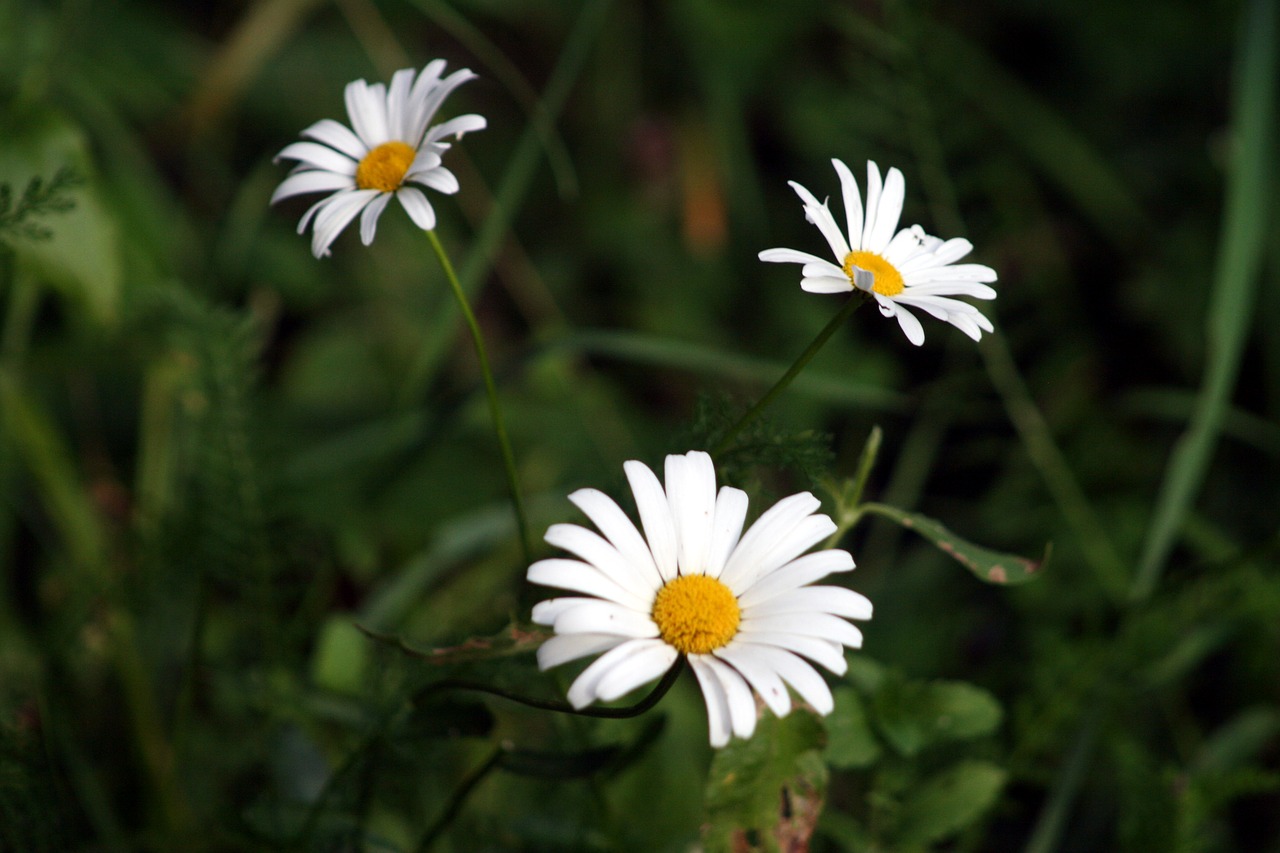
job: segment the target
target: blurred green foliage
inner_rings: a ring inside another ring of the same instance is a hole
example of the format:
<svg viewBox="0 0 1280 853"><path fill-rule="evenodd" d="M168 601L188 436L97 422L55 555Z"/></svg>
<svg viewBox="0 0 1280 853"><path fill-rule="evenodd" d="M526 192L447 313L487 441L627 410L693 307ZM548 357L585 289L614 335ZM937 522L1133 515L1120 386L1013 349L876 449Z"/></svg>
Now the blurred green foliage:
<svg viewBox="0 0 1280 853"><path fill-rule="evenodd" d="M791 841L821 850L1280 851L1280 657L1280 341L1264 324L1280 312L1280 229L1275 227L1277 26L1275 2L1072 4L675 0L666 4L311 0L197 3L0 0L0 850L603 850L784 849ZM985 585L930 543L869 510L841 535L860 565L848 581L877 605L826 721L800 710L711 756L700 695L686 676L653 712L633 720L583 720L431 685L462 675L530 696L561 696L565 675L540 673L518 634L532 604L474 358L428 244L393 204L369 249L347 232L321 262L293 230L307 202L266 203L286 169L271 157L320 117L343 119L341 87L438 57L481 74L445 107L490 120L448 154L463 191L436 201L441 231L486 332L535 530L576 517L564 495L588 484L623 497L622 464L708 443L778 377L839 306L755 255L772 245L822 250L786 180L838 197L830 157L900 166L908 180L904 223L974 240L974 260L999 270L996 331L978 346L938 322L918 350L874 312L858 312L748 436L753 447L721 472L757 501L835 482L833 516L872 500L905 518L938 519L989 558L1054 551L1030 584ZM356 631L356 625L427 652L494 636L493 654L425 661ZM875 467L857 468L875 426L884 432Z"/></svg>

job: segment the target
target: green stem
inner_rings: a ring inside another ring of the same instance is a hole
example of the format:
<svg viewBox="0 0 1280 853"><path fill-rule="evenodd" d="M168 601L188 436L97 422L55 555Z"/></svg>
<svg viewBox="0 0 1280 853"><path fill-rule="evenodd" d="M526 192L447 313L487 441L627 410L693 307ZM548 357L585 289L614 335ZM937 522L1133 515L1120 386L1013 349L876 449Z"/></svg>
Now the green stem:
<svg viewBox="0 0 1280 853"><path fill-rule="evenodd" d="M459 787L455 790L441 814L436 820L424 833L416 849L418 853L426 853L445 830L452 824L467 798L478 784L493 770L499 766L505 751L500 746L493 750L485 761L464 778Z"/></svg>
<svg viewBox="0 0 1280 853"><path fill-rule="evenodd" d="M522 696L488 684L456 679L447 679L431 683L425 690L432 692L449 689L470 690L500 697L533 708L588 717L612 719L623 719L639 716L654 707L673 686L684 667L685 658L681 655L646 697L634 705L619 708L599 707L575 708L568 703Z"/></svg>
<svg viewBox="0 0 1280 853"><path fill-rule="evenodd" d="M449 257L434 230L427 230L426 233L453 292L471 334L484 381L494 428L500 447L512 504L516 517L520 542L526 564L532 563L532 551L527 518L522 498L513 454L481 330Z"/></svg>
<svg viewBox="0 0 1280 853"><path fill-rule="evenodd" d="M725 433L711 451L713 457L721 455L732 446L734 440L744 428L757 418L812 360L829 339L868 298L859 291L848 299L844 306L832 318L774 386Z"/></svg>

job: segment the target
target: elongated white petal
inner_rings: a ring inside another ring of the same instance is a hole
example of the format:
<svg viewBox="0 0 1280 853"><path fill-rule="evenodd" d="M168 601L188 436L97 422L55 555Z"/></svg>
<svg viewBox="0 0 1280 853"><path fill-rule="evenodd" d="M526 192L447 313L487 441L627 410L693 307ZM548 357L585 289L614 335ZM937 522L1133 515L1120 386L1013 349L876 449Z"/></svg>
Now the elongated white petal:
<svg viewBox="0 0 1280 853"><path fill-rule="evenodd" d="M740 644L730 643L729 645L714 652L715 656L725 661L734 667L763 699L776 716L783 717L789 712L791 706L789 694L785 685L777 674L753 655L751 647Z"/></svg>
<svg viewBox="0 0 1280 853"><path fill-rule="evenodd" d="M369 152L369 148L347 127L338 122L331 119L323 119L303 130L300 136L318 141L335 149L357 162Z"/></svg>
<svg viewBox="0 0 1280 853"><path fill-rule="evenodd" d="M779 536L760 556L753 570L753 574L745 576L741 583L750 584L756 580L771 573L800 555L819 542L824 540L833 534L838 527L827 515L813 515L803 519L784 535Z"/></svg>
<svg viewBox="0 0 1280 853"><path fill-rule="evenodd" d="M625 642L633 642L623 637L613 635L581 633L552 636L540 645L536 653L539 669L546 670L577 659L609 650Z"/></svg>
<svg viewBox="0 0 1280 853"><path fill-rule="evenodd" d="M923 329L918 319L903 307L898 307L894 313L902 330L912 345L921 346L925 338Z"/></svg>
<svg viewBox="0 0 1280 853"><path fill-rule="evenodd" d="M720 683L727 701L731 728L734 734L742 738L749 738L754 731L757 720L756 705L749 687L741 675L730 666L710 655L700 656Z"/></svg>
<svg viewBox="0 0 1280 853"><path fill-rule="evenodd" d="M596 568L609 579L647 605L651 602L656 589L643 578L612 544L594 532L580 526L568 524L556 524L549 527L544 538L547 543L570 552Z"/></svg>
<svg viewBox="0 0 1280 853"><path fill-rule="evenodd" d="M459 116L431 127L426 136L426 142L434 142L449 136L453 136L460 139L464 134L484 129L488 126L485 117L475 114L468 114Z"/></svg>
<svg viewBox="0 0 1280 853"><path fill-rule="evenodd" d="M762 646L754 651L761 663L772 668L785 681L819 714L824 716L830 713L834 707L833 697L824 679L807 663L800 658L784 650Z"/></svg>
<svg viewBox="0 0 1280 853"><path fill-rule="evenodd" d="M768 646L786 650L803 656L825 667L837 675L843 674L847 669L847 662L844 657L844 646L837 642L810 636L772 632L751 631L741 633L733 642L748 646Z"/></svg>
<svg viewBox="0 0 1280 853"><path fill-rule="evenodd" d="M819 203L809 191L797 182L792 181L788 183L804 203L804 208L807 216L817 227L827 241L832 252L838 261L842 261L850 250L847 241L825 203Z"/></svg>
<svg viewBox="0 0 1280 853"><path fill-rule="evenodd" d="M354 179L348 176L325 171L305 171L291 174L277 187L269 201L272 205L281 199L300 194L324 191L330 191L355 188Z"/></svg>
<svg viewBox="0 0 1280 853"><path fill-rule="evenodd" d="M557 634L583 632L588 633L609 634L639 639L646 639L658 636L658 629L648 615L623 605L601 600L589 599L585 602L566 610L558 615L553 626ZM773 617L779 619L787 617Z"/></svg>
<svg viewBox="0 0 1280 853"><path fill-rule="evenodd" d="M846 277L807 277L802 279L801 286L804 291L815 293L832 293L849 292L853 290L853 286Z"/></svg>
<svg viewBox="0 0 1280 853"><path fill-rule="evenodd" d="M276 160L289 159L300 161L306 168L321 170L348 176L355 176L357 162L346 155L329 147L313 142L296 142L287 146L277 155Z"/></svg>
<svg viewBox="0 0 1280 853"><path fill-rule="evenodd" d="M678 547L675 526L663 487L651 470L641 462L632 460L624 463L624 469L635 499L647 541L656 565L663 579L668 581L676 576Z"/></svg>
<svg viewBox="0 0 1280 853"><path fill-rule="evenodd" d="M632 522L612 499L596 489L581 489L569 495L569 500L579 508L632 567L655 590L660 587L662 580L647 544Z"/></svg>
<svg viewBox="0 0 1280 853"><path fill-rule="evenodd" d="M314 226L312 248L314 256L318 258L326 254L330 245L363 207L379 194L377 190L354 190L337 194L330 199L328 204L317 212Z"/></svg>
<svg viewBox="0 0 1280 853"><path fill-rule="evenodd" d="M650 606L644 599L616 583L592 565L577 561L557 558L538 561L528 568L527 577L530 582L599 597L643 612Z"/></svg>
<svg viewBox="0 0 1280 853"><path fill-rule="evenodd" d="M758 576L756 570L765 549L786 536L804 518L819 508L820 502L812 495L806 492L790 496L780 501L763 514L746 532L730 557L720 579L737 594L745 590L751 578Z"/></svg>
<svg viewBox="0 0 1280 853"><path fill-rule="evenodd" d="M878 219L880 207L880 199L883 187L881 175L877 165L874 161L867 161L867 179L864 220L861 244L865 251L879 251L883 246L874 246L872 241Z"/></svg>
<svg viewBox="0 0 1280 853"><path fill-rule="evenodd" d="M390 194L383 193L373 198L364 208L361 214L361 240L364 245L371 245L375 236L377 222L379 217L391 198Z"/></svg>
<svg viewBox="0 0 1280 853"><path fill-rule="evenodd" d="M570 609L596 600L592 598L573 596L546 600L535 604L532 610L532 618L535 623L543 625L551 626L560 615Z"/></svg>
<svg viewBox="0 0 1280 853"><path fill-rule="evenodd" d="M387 94L386 103L388 134L389 138L413 144L410 140L409 123L412 118L409 97L416 74L413 68L399 70L393 74Z"/></svg>
<svg viewBox="0 0 1280 853"><path fill-rule="evenodd" d="M601 678L596 687L597 697L602 701L608 702L620 698L633 690L662 676L676 661L679 652L660 640L638 641L636 651Z"/></svg>
<svg viewBox="0 0 1280 853"><path fill-rule="evenodd" d="M385 111L385 96L379 96L380 85L370 86L363 80L356 80L346 86L344 94L347 110L354 131L364 145L370 149L388 141Z"/></svg>
<svg viewBox="0 0 1280 853"><path fill-rule="evenodd" d="M739 542L748 507L748 497L746 493L738 489L726 486L722 487L716 499L710 554L706 574L719 579L730 554Z"/></svg>
<svg viewBox="0 0 1280 853"><path fill-rule="evenodd" d="M857 183L847 165L839 159L833 159L832 162L838 174L841 184L846 214L848 242L852 250L861 250L863 246L862 238L863 226L863 209L861 197Z"/></svg>
<svg viewBox="0 0 1280 853"><path fill-rule="evenodd" d="M855 567L853 558L847 551L832 549L804 555L781 567L776 571L756 581L739 596L739 603L742 608L749 609L779 594L805 585L836 572L850 571Z"/></svg>
<svg viewBox="0 0 1280 853"><path fill-rule="evenodd" d="M643 641L632 640L621 644L606 652L587 667L571 685L567 693L567 698L571 705L578 709L585 707L598 699L597 686L616 667L624 663L633 656L644 652L649 645Z"/></svg>
<svg viewBox="0 0 1280 853"><path fill-rule="evenodd" d="M827 261L823 261L815 263L806 263L802 269L802 275L806 278L835 278L848 282L848 277L843 268Z"/></svg>
<svg viewBox="0 0 1280 853"><path fill-rule="evenodd" d="M873 608L871 602L864 596L847 588L831 586L807 586L779 594L765 602L754 605L750 610L752 618L788 613L824 613L847 618L866 620L872 617Z"/></svg>
<svg viewBox="0 0 1280 853"><path fill-rule="evenodd" d="M438 167L407 176L408 180L421 184L444 194L449 195L457 193L460 188L457 178L451 171L443 167Z"/></svg>
<svg viewBox="0 0 1280 853"><path fill-rule="evenodd" d="M830 264L830 261L808 253L797 250L785 248L775 248L762 251L758 254L759 260L772 263Z"/></svg>
<svg viewBox="0 0 1280 853"><path fill-rule="evenodd" d="M714 749L726 746L730 738L730 715L728 701L724 688L719 680L706 662L706 656L691 656L689 661L701 688L707 709L710 744Z"/></svg>
<svg viewBox="0 0 1280 853"><path fill-rule="evenodd" d="M667 499L676 528L678 561L681 574L705 574L708 566L716 495L714 467L708 454L700 452L691 452L685 455L670 455L666 457L665 471Z"/></svg>
<svg viewBox="0 0 1280 853"><path fill-rule="evenodd" d="M416 226L423 230L431 230L435 228L436 220L434 209L424 193L415 187L409 186L402 186L395 194L399 202Z"/></svg>
<svg viewBox="0 0 1280 853"><path fill-rule="evenodd" d="M745 614L740 626L740 631L779 633L818 637L856 648L862 645L862 634L855 626L841 618L826 613L787 613L757 617L752 614Z"/></svg>
<svg viewBox="0 0 1280 853"><path fill-rule="evenodd" d="M966 296L987 300L996 298L996 290L985 284L974 282L949 280L944 282L918 284L907 282L906 292L912 295L933 295Z"/></svg>
<svg viewBox="0 0 1280 853"><path fill-rule="evenodd" d="M877 252L886 247L896 232L905 197L905 182L901 171L896 168L889 168L880 199L874 231L867 246L868 250Z"/></svg>

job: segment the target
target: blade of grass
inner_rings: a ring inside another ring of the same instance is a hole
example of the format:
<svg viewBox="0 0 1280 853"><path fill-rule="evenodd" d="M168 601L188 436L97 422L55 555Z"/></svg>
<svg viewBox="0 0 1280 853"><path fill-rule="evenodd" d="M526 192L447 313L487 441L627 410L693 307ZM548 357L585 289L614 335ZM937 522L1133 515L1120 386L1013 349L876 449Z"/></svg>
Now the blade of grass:
<svg viewBox="0 0 1280 853"><path fill-rule="evenodd" d="M1154 592L1183 524L1206 475L1236 382L1255 307L1255 295L1269 232L1272 179L1270 172L1276 91L1276 4L1267 0L1255 0L1249 6L1243 22L1233 96L1233 152L1227 175L1225 213L1207 320L1207 364L1197 404L1188 427L1175 445L1162 483L1130 595L1135 602L1145 601Z"/></svg>

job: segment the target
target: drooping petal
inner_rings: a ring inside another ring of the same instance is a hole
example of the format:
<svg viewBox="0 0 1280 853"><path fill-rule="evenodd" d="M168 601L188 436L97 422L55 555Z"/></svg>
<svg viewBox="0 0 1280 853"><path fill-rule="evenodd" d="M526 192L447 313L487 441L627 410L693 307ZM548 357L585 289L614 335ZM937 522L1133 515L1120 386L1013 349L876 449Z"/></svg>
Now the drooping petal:
<svg viewBox="0 0 1280 853"><path fill-rule="evenodd" d="M418 173L408 175L407 179L423 185L447 195L455 194L459 191L460 185L455 175L449 170L443 167L437 167Z"/></svg>
<svg viewBox="0 0 1280 853"><path fill-rule="evenodd" d="M596 693L599 699L606 702L618 699L640 686L659 678L674 664L679 654L675 649L660 640L637 642L637 650L626 659L613 667L597 684Z"/></svg>
<svg viewBox="0 0 1280 853"><path fill-rule="evenodd" d="M816 637L776 632L752 631L743 631L734 642L749 646L767 646L785 650L801 655L822 665L837 675L843 674L847 669L847 663L844 657L843 647L840 643Z"/></svg>
<svg viewBox="0 0 1280 853"><path fill-rule="evenodd" d="M379 217L391 199L391 194L382 193L372 199L364 208L361 214L361 240L364 245L371 245L375 236L377 222Z"/></svg>
<svg viewBox="0 0 1280 853"><path fill-rule="evenodd" d="M368 203L380 193L376 190L353 190L339 193L333 196L323 208L317 211L313 233L312 252L318 259L328 253L328 248L341 232L361 210Z"/></svg>
<svg viewBox="0 0 1280 853"><path fill-rule="evenodd" d="M904 307L898 306L894 313L904 334L913 345L919 346L923 344L925 338L923 329L918 319Z"/></svg>
<svg viewBox="0 0 1280 853"><path fill-rule="evenodd" d="M726 746L730 738L730 715L728 701L724 687L706 662L706 656L690 656L689 661L701 688L707 709L710 744L714 749Z"/></svg>
<svg viewBox="0 0 1280 853"><path fill-rule="evenodd" d="M762 646L754 651L762 664L769 666L785 681L819 714L824 716L830 713L834 707L833 697L824 679L807 663L795 655L783 650Z"/></svg>
<svg viewBox="0 0 1280 853"><path fill-rule="evenodd" d="M567 693L567 699L574 708L580 709L599 699L597 689L600 681L610 674L616 667L623 664L635 655L643 653L650 645L644 641L632 640L623 643L606 652L587 667L571 685Z"/></svg>
<svg viewBox="0 0 1280 853"><path fill-rule="evenodd" d="M395 194L399 202L416 226L423 230L431 230L435 227L436 219L433 207L423 192L415 187L409 186L402 186Z"/></svg>
<svg viewBox="0 0 1280 853"><path fill-rule="evenodd" d="M731 727L734 734L742 738L749 738L754 731L758 717L755 702L749 686L740 674L725 663L710 655L690 657L701 657L704 663L720 683L727 701Z"/></svg>
<svg viewBox="0 0 1280 853"><path fill-rule="evenodd" d="M431 127L425 138L426 143L434 142L449 136L453 136L459 139L467 133L487 128L487 120L482 116L475 114L469 114L459 116Z"/></svg>
<svg viewBox="0 0 1280 853"><path fill-rule="evenodd" d="M546 670L577 659L609 650L625 642L633 642L623 637L613 635L581 633L552 636L539 646L536 655L540 670Z"/></svg>
<svg viewBox="0 0 1280 853"><path fill-rule="evenodd" d="M729 645L714 652L714 655L730 664L739 672L773 712L777 717L784 717L789 711L791 706L789 694L785 685L773 669L765 665L753 654L751 647L740 644L730 643Z"/></svg>

